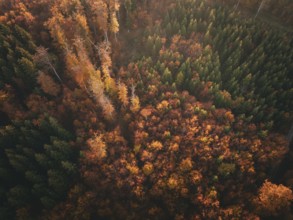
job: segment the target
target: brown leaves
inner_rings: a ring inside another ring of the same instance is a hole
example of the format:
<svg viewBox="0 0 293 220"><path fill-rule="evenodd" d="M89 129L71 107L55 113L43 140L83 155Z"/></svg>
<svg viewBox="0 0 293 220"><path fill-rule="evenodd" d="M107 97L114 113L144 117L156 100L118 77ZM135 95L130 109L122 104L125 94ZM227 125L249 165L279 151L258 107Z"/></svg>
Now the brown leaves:
<svg viewBox="0 0 293 220"><path fill-rule="evenodd" d="M49 75L45 73L40 71L37 79L39 84L40 84L43 91L48 94L53 96L57 96L60 91L60 86L54 82L54 81Z"/></svg>
<svg viewBox="0 0 293 220"><path fill-rule="evenodd" d="M13 6L11 6L11 10L4 13L4 15L1 15L0 18L0 22L6 23L7 24L14 25L16 24L25 27L30 27L35 20L35 18L31 13L26 5L22 2L16 2L16 1L13 3L9 3Z"/></svg>
<svg viewBox="0 0 293 220"><path fill-rule="evenodd" d="M46 68L50 69L56 76L59 80L61 83L62 81L53 64L50 56L48 52L48 48L45 48L41 46L37 48L34 57L33 57L35 62L40 64L42 65Z"/></svg>
<svg viewBox="0 0 293 220"><path fill-rule="evenodd" d="M290 207L290 205L293 200L293 195L292 190L285 186L281 184L279 185L274 184L267 180L266 180L262 186L259 191L258 202L260 206L261 212L265 215L275 215L280 214L285 211Z"/></svg>

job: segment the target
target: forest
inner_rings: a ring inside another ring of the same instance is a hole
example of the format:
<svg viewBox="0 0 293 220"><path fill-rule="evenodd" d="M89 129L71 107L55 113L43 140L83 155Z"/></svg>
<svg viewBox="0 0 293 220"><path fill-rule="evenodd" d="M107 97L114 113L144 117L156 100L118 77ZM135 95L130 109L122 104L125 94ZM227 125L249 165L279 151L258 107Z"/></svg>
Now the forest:
<svg viewBox="0 0 293 220"><path fill-rule="evenodd" d="M0 0L0 219L7 220L168 220L263 220L293 220L293 4L292 0L44 0Z"/></svg>

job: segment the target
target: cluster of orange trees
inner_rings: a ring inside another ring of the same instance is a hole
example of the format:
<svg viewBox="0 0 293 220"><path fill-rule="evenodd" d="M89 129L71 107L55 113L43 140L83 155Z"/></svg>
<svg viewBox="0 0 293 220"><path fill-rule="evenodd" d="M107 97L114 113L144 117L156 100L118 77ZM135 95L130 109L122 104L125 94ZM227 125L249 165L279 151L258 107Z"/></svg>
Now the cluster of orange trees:
<svg viewBox="0 0 293 220"><path fill-rule="evenodd" d="M287 139L278 131L285 130L292 121L292 50L292 38L287 34L260 24L221 4L199 0L166 0L162 1L116 0L44 0L38 1L17 0L0 2L0 218L7 219L221 219L258 219L264 216L290 217L290 206L293 196L290 186L277 185L270 181L271 175L287 152ZM122 30L119 36L119 19Z"/></svg>

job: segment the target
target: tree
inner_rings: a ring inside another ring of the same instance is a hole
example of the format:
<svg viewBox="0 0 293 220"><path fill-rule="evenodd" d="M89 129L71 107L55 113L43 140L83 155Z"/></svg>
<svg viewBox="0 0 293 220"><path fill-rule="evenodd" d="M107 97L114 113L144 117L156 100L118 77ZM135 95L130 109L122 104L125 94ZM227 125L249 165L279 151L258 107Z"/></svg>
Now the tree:
<svg viewBox="0 0 293 220"><path fill-rule="evenodd" d="M65 198L67 192L70 186L75 180L77 176L77 169L73 164L77 164L78 152L73 147L71 142L73 139L72 135L59 124L56 119L49 117L36 118L34 123L28 120L19 122L15 122L11 125L0 128L0 170L1 190L8 192L1 196L0 205L2 214L2 209L7 209L10 213L16 214L16 210L27 209L27 210L34 209L34 211L29 213L29 218L33 219L43 210L49 209Z"/></svg>
<svg viewBox="0 0 293 220"><path fill-rule="evenodd" d="M61 47L65 48L67 44L67 41L64 30L63 31L62 24L63 24L65 19L63 15L60 12L57 6L53 5L51 9L52 13L54 16L48 19L48 20L45 24L48 28L50 32L51 36Z"/></svg>
<svg viewBox="0 0 293 220"><path fill-rule="evenodd" d="M172 76L172 75L171 71L167 68L165 68L165 69L162 76L162 81L171 85L173 81Z"/></svg>
<svg viewBox="0 0 293 220"><path fill-rule="evenodd" d="M121 102L123 106L127 106L129 102L128 95L128 93L126 85L123 83L119 83L118 86L118 93L119 99Z"/></svg>
<svg viewBox="0 0 293 220"><path fill-rule="evenodd" d="M85 155L87 159L88 159L90 163L96 163L107 156L107 147L105 143L102 139L102 136L100 135L95 135L95 136L87 140L87 143L89 148L86 152Z"/></svg>
<svg viewBox="0 0 293 220"><path fill-rule="evenodd" d="M112 67L112 61L110 56L111 50L111 48L109 43L110 42L104 41L100 43L99 42L98 48L99 58L100 56L102 70L105 75L109 74L109 68Z"/></svg>
<svg viewBox="0 0 293 220"><path fill-rule="evenodd" d="M48 94L53 96L57 96L60 91L60 86L54 82L54 81L50 76L43 72L39 71L39 75L37 79L39 84L40 84L43 91Z"/></svg>
<svg viewBox="0 0 293 220"><path fill-rule="evenodd" d="M0 89L5 84L12 86L19 93L21 97L27 96L35 88L36 82L36 67L33 61L32 56L35 51L35 45L32 40L30 34L20 27L16 25L12 27L9 27L3 24L0 24L0 47L1 51L0 56L1 69L0 84Z"/></svg>
<svg viewBox="0 0 293 220"><path fill-rule="evenodd" d="M34 60L35 62L45 66L45 67L49 67L49 69L51 69L61 83L62 83L62 81L53 64L50 56L48 52L48 48L45 48L41 46L36 49L36 54L34 56Z"/></svg>
<svg viewBox="0 0 293 220"><path fill-rule="evenodd" d="M181 88L183 84L184 80L184 75L181 71L177 74L176 79L176 84L177 88Z"/></svg>
<svg viewBox="0 0 293 220"><path fill-rule="evenodd" d="M112 31L115 35L115 39L116 37L117 32L118 34L119 28L119 24L117 20L116 13L117 12L112 12L110 18L110 27L111 33Z"/></svg>
<svg viewBox="0 0 293 220"><path fill-rule="evenodd" d="M94 34L96 38L97 36L97 30L99 30L99 29L103 31L105 38L105 39L108 43L108 33L107 35L108 29L108 8L106 2L105 2L102 0L97 1L93 0L89 0L91 1L87 1L87 3L90 7L89 6L91 16L93 23L94 27Z"/></svg>
<svg viewBox="0 0 293 220"><path fill-rule="evenodd" d="M135 88L136 87L132 86L132 90L131 99L130 97L131 103L130 110L134 113L138 112L140 108L140 100L138 96L136 95L135 94Z"/></svg>
<svg viewBox="0 0 293 220"><path fill-rule="evenodd" d="M275 216L281 214L289 210L290 205L293 200L293 194L292 190L287 187L282 185L282 184L278 185L274 184L267 180L263 183L263 184L259 190L259 194L258 196L257 203L260 207L259 208L262 214L265 215L271 215Z"/></svg>
<svg viewBox="0 0 293 220"><path fill-rule="evenodd" d="M9 8L11 8L9 10L4 13L4 15L0 15L0 21L2 21L4 23L11 25L19 25L23 27L31 27L31 26L35 21L36 23L35 18L27 7L24 2L18 1L14 1Z"/></svg>

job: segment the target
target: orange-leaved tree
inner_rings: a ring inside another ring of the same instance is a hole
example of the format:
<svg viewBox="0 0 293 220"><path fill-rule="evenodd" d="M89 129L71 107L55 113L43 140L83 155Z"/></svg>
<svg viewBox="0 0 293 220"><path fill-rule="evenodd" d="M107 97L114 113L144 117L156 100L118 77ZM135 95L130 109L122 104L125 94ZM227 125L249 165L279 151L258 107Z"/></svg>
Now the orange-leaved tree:
<svg viewBox="0 0 293 220"><path fill-rule="evenodd" d="M293 193L291 189L281 184L280 185L274 184L267 180L266 180L262 186L259 191L259 194L257 200L257 205L259 205L258 209L262 215L271 215L275 216L283 213L287 211L290 206L290 204L293 199Z"/></svg>

